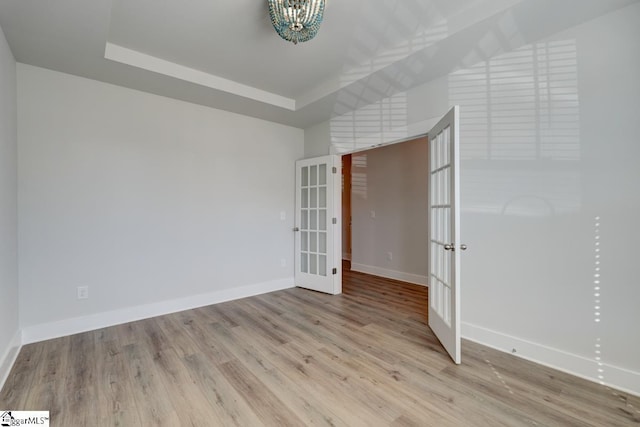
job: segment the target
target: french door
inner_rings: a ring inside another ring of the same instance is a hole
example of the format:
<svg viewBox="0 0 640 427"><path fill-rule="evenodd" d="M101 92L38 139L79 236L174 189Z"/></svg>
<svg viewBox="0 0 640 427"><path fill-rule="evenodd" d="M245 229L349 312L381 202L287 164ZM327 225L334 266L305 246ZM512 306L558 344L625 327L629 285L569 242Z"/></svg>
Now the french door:
<svg viewBox="0 0 640 427"><path fill-rule="evenodd" d="M459 148L459 109L457 105L449 111L428 134L429 143L428 236L429 325L455 363L461 363L460 308L460 252L467 247L460 243ZM296 162L295 274L295 286L332 294L342 293L341 248L341 193L340 156L324 156Z"/></svg>
<svg viewBox="0 0 640 427"><path fill-rule="evenodd" d="M331 155L296 161L296 214L294 231L295 235L295 285L301 287L331 294L338 294L342 292L341 248L341 190L340 157Z"/></svg>
<svg viewBox="0 0 640 427"><path fill-rule="evenodd" d="M467 247L460 243L459 148L459 108L455 105L428 134L429 146L429 192L428 196L429 234L428 280L429 284L429 325L455 363L459 364L461 359L460 314L460 252Z"/></svg>

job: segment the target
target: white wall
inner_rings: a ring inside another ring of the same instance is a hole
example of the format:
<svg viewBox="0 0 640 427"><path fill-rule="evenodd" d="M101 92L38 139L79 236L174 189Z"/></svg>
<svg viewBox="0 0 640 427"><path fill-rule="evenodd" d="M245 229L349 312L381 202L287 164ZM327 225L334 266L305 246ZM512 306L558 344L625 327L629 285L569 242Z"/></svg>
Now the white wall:
<svg viewBox="0 0 640 427"><path fill-rule="evenodd" d="M426 137L419 139L356 153L352 155L352 269L377 275L426 285L427 267L427 188L428 172L427 163L428 149Z"/></svg>
<svg viewBox="0 0 640 427"><path fill-rule="evenodd" d="M293 285L293 249L294 161L303 156L303 134L302 130L21 64L18 67L20 300L20 316L26 342L131 319ZM89 286L89 299L76 300L77 286ZM283 211L287 220L279 219Z"/></svg>
<svg viewBox="0 0 640 427"><path fill-rule="evenodd" d="M452 104L461 104L462 206L462 236L469 249L463 256L462 283L463 336L590 378L640 393L640 341L636 325L640 324L637 247L640 237L640 192L636 190L640 182L640 121L637 116L640 109L640 4L636 4L555 34L544 40L526 40L528 34L518 34L518 21L508 21L488 37L507 30L513 51L494 55L489 62L480 62L405 92L406 135L418 135L435 122L434 111L444 114ZM329 139L344 134L349 124L355 133L361 124L338 117L329 122L330 138L305 140L316 153L323 142L326 151L344 151L347 143L329 145ZM360 140L375 142L375 138L357 134Z"/></svg>
<svg viewBox="0 0 640 427"><path fill-rule="evenodd" d="M305 147L304 148L304 157L309 158L321 156L328 154L327 144L330 139L330 126L329 122L324 122L314 126L313 126L304 130Z"/></svg>
<svg viewBox="0 0 640 427"><path fill-rule="evenodd" d="M16 63L0 27L0 388L7 375L20 343L18 315L18 256L17 234L18 230L17 211L17 137L16 114Z"/></svg>

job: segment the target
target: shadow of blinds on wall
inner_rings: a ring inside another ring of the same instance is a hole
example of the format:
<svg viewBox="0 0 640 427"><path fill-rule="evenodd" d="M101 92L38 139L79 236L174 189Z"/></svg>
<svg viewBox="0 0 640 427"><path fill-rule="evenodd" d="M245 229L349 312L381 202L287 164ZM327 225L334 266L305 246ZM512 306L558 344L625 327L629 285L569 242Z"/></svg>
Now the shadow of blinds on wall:
<svg viewBox="0 0 640 427"><path fill-rule="evenodd" d="M544 159L563 160L580 160L579 139L579 108L577 72L577 53L574 39L528 45L509 53L503 54L469 68L453 72L449 78L449 90L450 104L463 106L464 118L461 124L461 132L464 136L466 148L462 158L485 159L530 160Z"/></svg>
<svg viewBox="0 0 640 427"><path fill-rule="evenodd" d="M461 105L461 159L464 163L462 174L467 209L477 212L507 215L551 215L574 212L581 207L579 162L581 157L577 51L575 40L570 39L530 44L467 68L449 74L449 93L450 105Z"/></svg>
<svg viewBox="0 0 640 427"><path fill-rule="evenodd" d="M347 56L351 62L346 65L340 77L340 91L335 102L330 127L332 145L335 153L345 153L407 138L408 134L408 100L407 91L421 81L421 75L430 62L422 56L416 56L411 62L403 63L405 59L419 52L427 52L428 48L447 38L448 34L448 22L431 3L409 4L400 0L394 0L386 3L383 9L365 8L363 18L354 29L355 38L358 42L351 45ZM386 22L387 31L412 33L395 46L386 46L380 38L379 22ZM387 19L388 16L404 16L403 22ZM363 62L357 58L369 58Z"/></svg>

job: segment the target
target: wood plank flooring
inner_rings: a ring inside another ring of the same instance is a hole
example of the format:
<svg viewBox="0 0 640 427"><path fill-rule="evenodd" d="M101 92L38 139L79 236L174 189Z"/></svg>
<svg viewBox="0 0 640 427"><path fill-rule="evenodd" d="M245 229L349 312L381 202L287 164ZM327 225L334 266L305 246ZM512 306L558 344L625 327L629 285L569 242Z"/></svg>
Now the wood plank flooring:
<svg viewBox="0 0 640 427"><path fill-rule="evenodd" d="M27 410L50 410L52 426L407 426L640 426L640 399L470 342L463 342L463 365L453 365L427 326L427 288L345 270L342 296L331 296L297 288L163 316L24 346L0 395L0 409Z"/></svg>

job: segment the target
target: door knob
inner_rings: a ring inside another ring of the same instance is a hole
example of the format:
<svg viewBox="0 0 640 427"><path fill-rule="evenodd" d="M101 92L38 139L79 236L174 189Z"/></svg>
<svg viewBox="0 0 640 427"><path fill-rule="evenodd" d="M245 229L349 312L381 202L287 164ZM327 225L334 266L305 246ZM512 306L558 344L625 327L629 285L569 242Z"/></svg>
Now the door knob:
<svg viewBox="0 0 640 427"><path fill-rule="evenodd" d="M452 244L445 244L443 249L453 251L455 250L455 244L451 243ZM467 245L465 244L461 244L460 247L461 251L462 249L463 251L467 249Z"/></svg>
<svg viewBox="0 0 640 427"><path fill-rule="evenodd" d="M299 227L295 227L294 226L293 231L296 232L300 231Z"/></svg>

